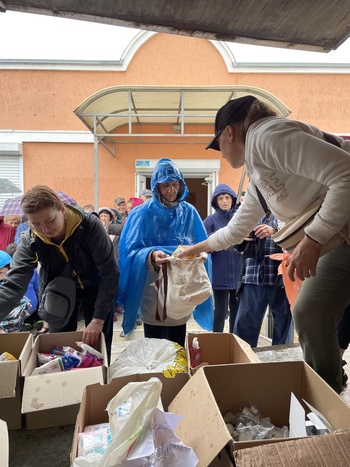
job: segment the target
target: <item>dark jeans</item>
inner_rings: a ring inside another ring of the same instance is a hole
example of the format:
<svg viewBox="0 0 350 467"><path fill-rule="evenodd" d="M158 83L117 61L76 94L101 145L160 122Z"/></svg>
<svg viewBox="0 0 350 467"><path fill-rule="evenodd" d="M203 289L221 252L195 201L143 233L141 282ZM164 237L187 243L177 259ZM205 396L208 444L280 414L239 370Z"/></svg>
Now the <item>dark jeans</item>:
<svg viewBox="0 0 350 467"><path fill-rule="evenodd" d="M229 327L230 331L228 331L232 334L238 310L238 298L236 295L236 289L228 290L223 290L213 289L214 297L214 302L215 306L214 313L213 332L223 332L226 316L228 312L228 307L230 308Z"/></svg>
<svg viewBox="0 0 350 467"><path fill-rule="evenodd" d="M177 343L183 347L185 346L186 328L186 324L181 325L177 326L164 326L152 325L144 323L144 334L145 338L149 338L166 339Z"/></svg>
<svg viewBox="0 0 350 467"><path fill-rule="evenodd" d="M84 289L77 289L76 302L75 307L68 323L64 327L60 329L49 327L49 333L64 332L74 332L77 328L78 315L79 309L83 314L86 326L91 322L94 312L95 303L99 289L92 287L87 287ZM110 364L111 353L111 349L113 334L113 310L112 308L108 314L107 314L102 331L103 331L105 337L107 353L109 362Z"/></svg>
<svg viewBox="0 0 350 467"><path fill-rule="evenodd" d="M348 305L345 309L343 313L342 319L339 322L337 328L337 333L339 345L340 349L347 349L350 343L350 305Z"/></svg>
<svg viewBox="0 0 350 467"><path fill-rule="evenodd" d="M292 322L292 317L289 304L283 287L275 286L261 286L249 284L243 284L239 302L239 307L234 328L234 333L247 342L253 347L257 347L258 339L263 319L266 312L267 306L269 306L274 319L274 325L272 343L274 345L293 343Z"/></svg>

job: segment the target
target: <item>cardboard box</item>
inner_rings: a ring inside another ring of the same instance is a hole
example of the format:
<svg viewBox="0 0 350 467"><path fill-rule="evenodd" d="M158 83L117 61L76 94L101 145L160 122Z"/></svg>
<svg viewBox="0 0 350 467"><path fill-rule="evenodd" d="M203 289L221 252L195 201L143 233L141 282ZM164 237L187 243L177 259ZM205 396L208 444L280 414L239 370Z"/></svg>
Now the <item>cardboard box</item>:
<svg viewBox="0 0 350 467"><path fill-rule="evenodd" d="M31 375L37 364L37 352L50 353L53 346L68 346L81 350L75 343L82 340L83 330L78 332L58 333L40 335L35 341L26 365L23 372L24 380L22 411L25 415L26 429L33 429L64 425L74 424L85 387L96 382L103 384L106 382L107 364L108 361L104 337L102 333L98 349L104 357L105 366L95 367L41 375Z"/></svg>
<svg viewBox="0 0 350 467"><path fill-rule="evenodd" d="M198 466L207 466L220 453L227 443L232 445L231 451L249 447L253 445L272 443L278 440L233 442L223 419L223 415L245 401L250 401L256 405L263 417L270 417L273 424L279 427L288 426L291 392L295 394L299 401L305 400L321 413L335 429L350 429L350 406L345 402L304 362L300 361L292 362L275 362L255 364L205 366L198 370L169 406L169 411L184 416L176 430L176 434L182 439L184 443L192 447L200 461Z"/></svg>
<svg viewBox="0 0 350 467"><path fill-rule="evenodd" d="M0 420L0 465L3 467L8 467L9 465L9 446L8 431L6 422L2 420Z"/></svg>
<svg viewBox="0 0 350 467"><path fill-rule="evenodd" d="M350 465L350 432L331 434L324 436L316 436L274 444L265 445L238 451L234 453L236 467L243 467L247 466L254 467L280 467L311 466L344 467Z"/></svg>
<svg viewBox="0 0 350 467"><path fill-rule="evenodd" d="M77 456L78 442L78 434L84 431L84 428L89 425L108 422L108 414L105 409L110 400L128 383L133 382L147 381L154 376L162 382L162 388L161 397L164 410L167 411L170 403L176 395L185 385L189 380L191 376L187 373L177 373L174 378L166 378L162 373L145 373L125 376L112 379L110 383L105 385L95 384L86 387L83 396L76 422L75 430L71 455L71 465Z"/></svg>
<svg viewBox="0 0 350 467"><path fill-rule="evenodd" d="M192 345L193 338L197 336L201 351L201 362L209 365L238 363L260 363L260 360L248 343L241 339L237 336L229 333L188 333L186 346L190 372L194 374L194 369L190 367L190 349Z"/></svg>
<svg viewBox="0 0 350 467"><path fill-rule="evenodd" d="M6 361L0 363L0 418L6 422L9 430L22 428L22 422L21 406L22 398L22 386L21 373L22 369L25 365L33 344L33 336L26 332L21 333L0 334L0 354L6 351L13 355L18 360L14 361Z"/></svg>

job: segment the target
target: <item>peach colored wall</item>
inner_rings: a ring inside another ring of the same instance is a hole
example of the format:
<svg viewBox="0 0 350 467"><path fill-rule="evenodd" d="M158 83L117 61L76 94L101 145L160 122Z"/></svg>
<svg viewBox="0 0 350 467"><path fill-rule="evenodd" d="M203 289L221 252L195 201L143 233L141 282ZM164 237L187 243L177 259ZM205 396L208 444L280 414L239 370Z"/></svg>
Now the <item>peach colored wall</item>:
<svg viewBox="0 0 350 467"><path fill-rule="evenodd" d="M0 129L31 130L87 130L72 111L92 93L109 86L122 85L226 85L241 84L260 87L280 98L292 111L291 117L320 126L325 131L350 133L349 105L345 97L350 95L350 74L312 74L228 73L224 61L213 45L205 40L165 34L156 34L139 49L125 72L22 70L0 70ZM69 193L81 204L93 202L93 144L24 143L24 177L25 189L37 183L45 183ZM235 171L214 151L205 151L204 144L117 144L117 157L112 157L104 148L100 147L99 181L100 185L100 205L111 205L116 196L130 196L134 194L135 159L142 158L158 159L164 157L203 160L203 166L208 158L221 160L220 183L226 183L237 189L241 171Z"/></svg>

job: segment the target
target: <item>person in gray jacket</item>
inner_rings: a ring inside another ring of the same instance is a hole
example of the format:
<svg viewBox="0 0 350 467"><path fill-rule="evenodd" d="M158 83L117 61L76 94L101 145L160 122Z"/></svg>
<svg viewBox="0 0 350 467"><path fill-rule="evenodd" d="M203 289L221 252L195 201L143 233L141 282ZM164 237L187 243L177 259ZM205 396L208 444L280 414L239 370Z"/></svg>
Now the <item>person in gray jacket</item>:
<svg viewBox="0 0 350 467"><path fill-rule="evenodd" d="M0 320L4 319L17 304L24 294L36 267L40 262L39 285L39 311L41 297L48 283L61 274L69 263L71 276L76 286L76 302L68 323L60 329L50 326L50 332L67 332L76 330L78 311L81 306L86 325L82 340L93 347L97 345L102 330L105 335L108 355L110 353L113 331L113 310L119 275L112 244L103 226L96 213L87 213L79 207L65 204L50 187L38 185L28 191L24 196L21 203L22 209L30 221L30 227L23 236L13 257L10 270L6 275L0 290Z"/></svg>
<svg viewBox="0 0 350 467"><path fill-rule="evenodd" d="M350 298L350 205L347 201L350 195L350 142L335 135L330 135L311 125L301 122L278 117L275 111L255 97L249 95L228 101L217 113L215 123L215 136L207 147L219 151L234 169L245 165L249 180L243 204L227 226L215 232L209 239L189 248L178 256L226 249L231 246L242 242L263 216L265 211L259 199L256 188L258 188L272 214L281 221L287 223L296 219L314 202L324 196L322 204L310 223L304 228L304 236L295 248L287 262L287 273L290 280L300 279L303 283L293 308L295 326L306 362L339 394L342 389L342 366L336 329ZM325 255L321 250L336 237L340 243ZM260 232L261 239L266 233Z"/></svg>

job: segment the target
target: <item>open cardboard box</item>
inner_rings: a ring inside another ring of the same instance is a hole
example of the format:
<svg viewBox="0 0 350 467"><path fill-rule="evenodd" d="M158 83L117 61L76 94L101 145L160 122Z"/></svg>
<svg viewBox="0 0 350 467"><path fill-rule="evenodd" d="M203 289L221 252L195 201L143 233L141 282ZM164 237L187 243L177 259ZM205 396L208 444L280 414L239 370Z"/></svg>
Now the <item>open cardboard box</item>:
<svg viewBox="0 0 350 467"><path fill-rule="evenodd" d="M110 383L105 385L97 384L91 385L86 387L83 396L76 422L71 455L71 465L78 454L78 437L79 433L83 432L85 427L89 425L98 424L108 422L108 415L106 408L110 400L128 383L133 382L147 381L154 376L162 382L162 387L161 398L164 410L167 411L169 405L181 388L183 388L190 378L189 373L177 373L174 378L167 378L161 373L144 373L125 376L112 379Z"/></svg>
<svg viewBox="0 0 350 467"><path fill-rule="evenodd" d="M6 351L13 355L18 360L0 362L0 418L6 422L9 430L22 428L21 404L22 400L22 387L21 372L25 365L33 344L33 335L26 332L21 333L0 334L0 354Z"/></svg>
<svg viewBox="0 0 350 467"><path fill-rule="evenodd" d="M102 333L98 349L103 355L105 364L103 366L39 375L31 375L37 364L37 352L50 353L53 346L69 346L81 351L76 342L82 340L83 331L77 332L57 333L40 335L35 341L23 372L24 380L22 411L25 415L26 429L33 429L72 424L75 422L84 389L87 385L95 383L105 384L108 362L105 341Z"/></svg>
<svg viewBox="0 0 350 467"><path fill-rule="evenodd" d="M188 333L186 346L190 372L194 374L194 369L190 367L190 349L192 346L193 337L198 337L201 355L201 363L206 363L209 365L239 363L260 363L260 359L251 348L249 344L237 336L229 333Z"/></svg>
<svg viewBox="0 0 350 467"><path fill-rule="evenodd" d="M221 452L226 461L214 465L231 465L223 448L228 444L231 458L234 451L256 445L271 443L278 441L287 441L284 439L238 442L233 441L223 419L223 415L245 401L250 401L256 405L263 417L270 417L273 424L279 427L288 426L291 392L295 394L299 401L305 400L321 413L335 429L350 429L350 407L302 360L292 362L277 362L254 364L206 366L198 370L170 404L169 411L184 417L176 428L176 433L184 443L192 447L200 461L198 466L208 466Z"/></svg>

